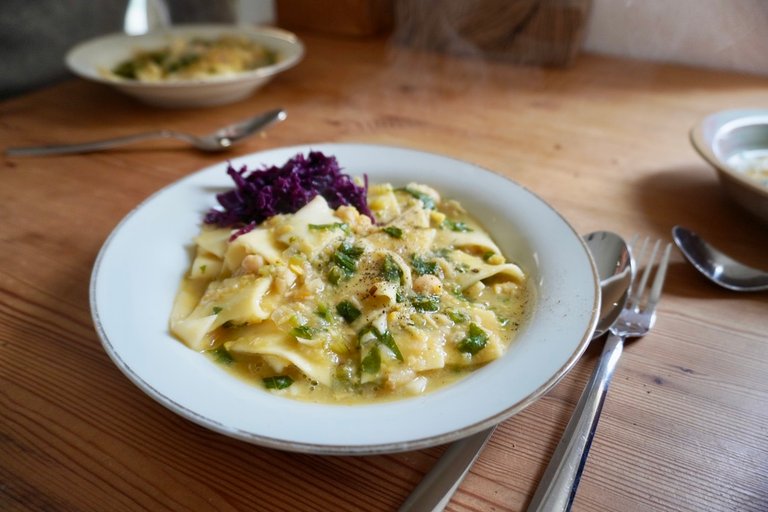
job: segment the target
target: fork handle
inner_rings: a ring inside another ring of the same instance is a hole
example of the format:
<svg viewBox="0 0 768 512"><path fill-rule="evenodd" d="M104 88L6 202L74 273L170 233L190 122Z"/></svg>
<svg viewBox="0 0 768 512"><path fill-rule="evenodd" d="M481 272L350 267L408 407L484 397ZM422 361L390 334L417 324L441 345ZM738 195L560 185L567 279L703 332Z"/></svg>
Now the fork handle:
<svg viewBox="0 0 768 512"><path fill-rule="evenodd" d="M177 137L177 134L168 130L159 130L155 131L134 134L120 137L99 140L81 143L57 145L34 146L28 147L8 148L5 152L7 156L38 156L64 154L86 153L158 138Z"/></svg>
<svg viewBox="0 0 768 512"><path fill-rule="evenodd" d="M545 471L528 508L528 512L553 512L570 510L597 426L608 387L623 349L624 338L609 333L597 366L583 392L559 443Z"/></svg>

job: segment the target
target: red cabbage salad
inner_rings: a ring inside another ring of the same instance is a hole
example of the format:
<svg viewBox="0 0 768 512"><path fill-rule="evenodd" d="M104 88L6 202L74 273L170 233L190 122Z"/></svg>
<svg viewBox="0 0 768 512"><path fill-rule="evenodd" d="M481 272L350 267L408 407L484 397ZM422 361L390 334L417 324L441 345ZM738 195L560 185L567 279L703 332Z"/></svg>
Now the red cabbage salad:
<svg viewBox="0 0 768 512"><path fill-rule="evenodd" d="M357 185L349 175L343 173L335 157L326 155L318 151L311 151L306 156L298 154L289 160L281 167L273 166L249 171L244 164L238 171L229 164L227 172L235 184L235 189L216 195L222 209L210 209L203 222L221 227L239 228L232 238L248 232L272 216L283 213L295 213L319 194L323 196L333 209L346 204L354 207L361 213L376 221L367 204L368 179L364 174L364 186Z"/></svg>

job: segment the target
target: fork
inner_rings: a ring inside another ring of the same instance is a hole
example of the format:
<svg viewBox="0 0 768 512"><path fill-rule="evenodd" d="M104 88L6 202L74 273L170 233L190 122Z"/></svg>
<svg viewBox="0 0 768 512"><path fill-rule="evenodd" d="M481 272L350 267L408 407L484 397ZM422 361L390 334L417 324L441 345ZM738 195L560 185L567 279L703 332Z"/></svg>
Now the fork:
<svg viewBox="0 0 768 512"><path fill-rule="evenodd" d="M570 511L595 432L609 384L621 354L626 339L642 337L648 333L655 323L657 305L659 301L668 265L671 248L671 244L667 243L657 267L653 281L648 289L648 283L662 242L657 239L651 250L639 281L636 273L632 281L628 300L615 323L610 329L599 363L584 391L575 412L545 471L528 508L528 512ZM647 254L650 240L646 238L637 250L636 259L639 269ZM575 435L575 424L584 423L584 415L591 417L588 435ZM631 243L630 253L634 252L637 242L636 236Z"/></svg>

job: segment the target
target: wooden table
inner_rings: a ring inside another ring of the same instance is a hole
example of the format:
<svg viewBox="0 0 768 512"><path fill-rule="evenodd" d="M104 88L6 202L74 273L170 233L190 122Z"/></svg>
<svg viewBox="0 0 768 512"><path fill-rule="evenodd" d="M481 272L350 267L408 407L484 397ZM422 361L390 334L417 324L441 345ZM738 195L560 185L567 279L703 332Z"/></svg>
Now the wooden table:
<svg viewBox="0 0 768 512"><path fill-rule="evenodd" d="M280 146L327 141L353 141L407 146L454 156L502 172L547 200L580 232L607 229L629 237L635 233L669 239L671 226L680 223L698 231L749 264L766 267L768 229L723 196L713 171L690 149L687 132L697 119L716 109L768 105L768 78L584 55L570 70L547 70L413 53L378 40L327 39L306 35L307 58L245 102L211 109L167 111L149 108L100 85L73 80L0 103L0 142L4 146L65 142L119 135L159 127L202 133L251 113L283 105L289 120L225 154L203 154L166 141L96 154L38 158L3 158L0 173L0 510L183 510L394 511L444 451L445 447L382 456L330 457L285 453L241 442L207 430L170 412L140 391L110 362L94 331L88 301L89 276L98 250L118 221L149 194L179 178L228 157ZM628 346L612 385L573 510L582 511L765 511L768 505L768 295L725 292L704 281L675 250L656 327L647 337ZM602 349L597 342L551 393L503 423L447 508L453 511L524 510Z"/></svg>

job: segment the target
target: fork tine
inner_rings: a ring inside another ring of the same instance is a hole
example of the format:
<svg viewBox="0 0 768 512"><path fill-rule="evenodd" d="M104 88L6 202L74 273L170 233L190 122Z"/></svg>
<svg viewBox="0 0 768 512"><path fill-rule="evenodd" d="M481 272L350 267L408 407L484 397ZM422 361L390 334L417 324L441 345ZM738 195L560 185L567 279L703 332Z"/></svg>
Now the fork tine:
<svg viewBox="0 0 768 512"><path fill-rule="evenodd" d="M645 292L648 281L653 268L656 257L660 244L660 240L657 240L654 245L648 258L645 263L645 267L643 271L642 276L637 288L635 297L636 305L639 306Z"/></svg>
<svg viewBox="0 0 768 512"><path fill-rule="evenodd" d="M667 242L661 261L657 267L656 274L650 293L648 301L648 307L651 308L655 307L660 297L668 266L671 249L671 244Z"/></svg>
<svg viewBox="0 0 768 512"><path fill-rule="evenodd" d="M646 286L650 275L659 245L659 240L655 243L647 260L645 258L650 238L646 237L643 241L639 252L636 258L637 270L638 273L632 283L630 290L629 298L626 307L633 309L639 308L642 302L646 290ZM639 274L639 270L644 267L642 274Z"/></svg>
<svg viewBox="0 0 768 512"><path fill-rule="evenodd" d="M626 307L631 307L638 298L637 296L639 288L637 287L640 263L644 256L647 247L648 239L644 239L639 248L638 247L639 239L638 235L633 235L629 245L630 249L630 254L633 264L633 273L627 296L628 297Z"/></svg>

